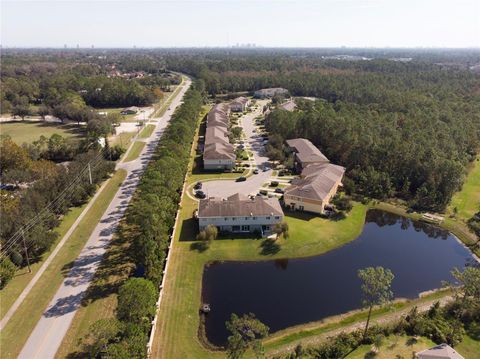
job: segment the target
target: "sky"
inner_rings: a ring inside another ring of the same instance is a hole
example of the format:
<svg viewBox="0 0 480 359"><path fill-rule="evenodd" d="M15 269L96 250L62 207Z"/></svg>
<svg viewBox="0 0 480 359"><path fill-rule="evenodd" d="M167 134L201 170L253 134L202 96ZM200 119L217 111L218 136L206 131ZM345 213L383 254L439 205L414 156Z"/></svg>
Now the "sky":
<svg viewBox="0 0 480 359"><path fill-rule="evenodd" d="M1 38L1 47L92 47L186 47L222 47L249 43L265 47L452 47L480 47L480 0L262 0L215 0L165 1L161 0L141 1L92 0L74 1L66 0L46 1L0 0Z"/></svg>

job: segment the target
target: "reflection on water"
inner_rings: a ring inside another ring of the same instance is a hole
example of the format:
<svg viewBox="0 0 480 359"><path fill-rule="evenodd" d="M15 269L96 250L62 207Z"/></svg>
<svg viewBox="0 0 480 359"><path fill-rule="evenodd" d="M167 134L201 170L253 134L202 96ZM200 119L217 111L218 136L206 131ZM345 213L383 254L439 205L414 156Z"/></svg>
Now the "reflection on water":
<svg viewBox="0 0 480 359"><path fill-rule="evenodd" d="M272 332L294 325L319 320L328 316L347 312L360 307L360 282L357 276L357 270L369 266L382 266L391 269L396 276L391 286L396 297L415 298L422 292L440 287L443 280L453 281L450 271L455 267L462 268L474 262L472 254L448 232L432 225L415 221L393 214L377 210L372 210L367 213L366 223L359 238L339 248L318 256L300 259L279 259L271 261L249 262L224 262L212 264L205 268L202 293L203 301L210 304L212 309L205 321L206 333L209 340L216 345L224 344L228 335L225 328L225 323L232 313L240 314L254 312L260 320L269 326Z"/></svg>

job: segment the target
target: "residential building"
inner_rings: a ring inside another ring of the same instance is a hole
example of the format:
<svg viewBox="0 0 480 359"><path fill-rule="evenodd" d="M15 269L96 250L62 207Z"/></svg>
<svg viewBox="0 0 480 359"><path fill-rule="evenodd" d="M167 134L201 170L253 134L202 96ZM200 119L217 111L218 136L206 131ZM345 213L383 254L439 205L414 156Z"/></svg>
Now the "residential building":
<svg viewBox="0 0 480 359"><path fill-rule="evenodd" d="M258 196L250 198L240 194L235 194L225 199L215 198L211 197L200 201L198 213L199 229L203 230L209 225L214 225L222 232L250 233L259 231L264 236L271 234L275 224L280 223L284 220L284 215L279 201L275 198L266 198Z"/></svg>
<svg viewBox="0 0 480 359"><path fill-rule="evenodd" d="M235 99L230 103L230 110L233 112L242 112L246 111L247 107L249 103L249 99L245 97L239 97Z"/></svg>
<svg viewBox="0 0 480 359"><path fill-rule="evenodd" d="M229 170L234 169L236 157L233 145L229 143L228 135L229 117L228 119L229 110L229 106L225 104L216 104L207 115L205 139L203 154L203 164L205 170Z"/></svg>
<svg viewBox="0 0 480 359"><path fill-rule="evenodd" d="M131 107L126 108L121 111L120 114L125 115L134 114L138 113L139 109L139 108L135 106L131 106Z"/></svg>
<svg viewBox="0 0 480 359"><path fill-rule="evenodd" d="M451 347L446 344L442 344L433 347L429 349L416 353L415 357L418 359L464 359L464 357L462 356Z"/></svg>
<svg viewBox="0 0 480 359"><path fill-rule="evenodd" d="M307 166L310 164L319 163L328 163L329 161L327 157L314 145L310 141L306 139L300 138L287 140L286 142L289 147L294 153L294 166L297 171L300 172Z"/></svg>
<svg viewBox="0 0 480 359"><path fill-rule="evenodd" d="M254 97L257 98L262 99L275 97L273 96L277 95L283 95L287 96L289 93L287 89L281 88L268 88L264 89L261 89L254 92Z"/></svg>
<svg viewBox="0 0 480 359"><path fill-rule="evenodd" d="M278 107L287 111L291 112L296 108L296 104L294 100L292 99L291 99L279 105Z"/></svg>
<svg viewBox="0 0 480 359"><path fill-rule="evenodd" d="M295 166L301 173L299 178L292 180L292 185L285 190L284 195L284 205L292 210L297 210L323 214L326 206L342 184L341 182L345 172L345 168L337 165L331 164L327 158L309 141L305 139L295 139L291 140L287 140L287 144L295 152Z"/></svg>

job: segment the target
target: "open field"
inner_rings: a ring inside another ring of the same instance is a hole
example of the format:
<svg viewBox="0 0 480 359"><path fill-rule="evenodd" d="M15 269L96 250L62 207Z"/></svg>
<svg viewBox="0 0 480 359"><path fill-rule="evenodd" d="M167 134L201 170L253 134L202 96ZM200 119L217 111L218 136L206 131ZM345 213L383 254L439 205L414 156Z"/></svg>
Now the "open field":
<svg viewBox="0 0 480 359"><path fill-rule="evenodd" d="M137 159L140 154L144 148L145 146L145 142L139 141L135 141L132 145L132 147L123 161L126 162L128 162Z"/></svg>
<svg viewBox="0 0 480 359"><path fill-rule="evenodd" d="M449 208L450 213L454 213L454 208L457 208L457 217L465 222L472 217L476 212L480 211L480 158L477 158L471 165L469 169L469 173L461 190L453 196Z"/></svg>
<svg viewBox="0 0 480 359"><path fill-rule="evenodd" d="M58 134L66 138L80 139L84 133L84 128L73 123L65 124L42 122L20 121L16 122L0 123L0 134L10 136L14 142L20 145L24 143L31 143L36 140L41 136L49 137L54 134Z"/></svg>
<svg viewBox="0 0 480 359"><path fill-rule="evenodd" d="M120 114L120 113L124 108L125 107L122 107L118 108L105 108L95 109L96 112L105 112L108 114L114 113L116 114ZM136 122L135 117L138 115L136 114L130 114L128 115L121 115L121 122Z"/></svg>
<svg viewBox="0 0 480 359"><path fill-rule="evenodd" d="M474 358L478 358L480 355L480 340L476 340L471 337L467 335L466 334L463 338L462 342L455 347L456 350L463 356L467 359Z"/></svg>
<svg viewBox="0 0 480 359"><path fill-rule="evenodd" d="M16 358L51 299L64 279L64 275L68 273L71 265L78 256L96 225L107 208L122 182L126 176L126 171L120 169L113 176L86 215L75 230L36 284L32 289L3 330L1 331L0 346L2 349L2 358Z"/></svg>

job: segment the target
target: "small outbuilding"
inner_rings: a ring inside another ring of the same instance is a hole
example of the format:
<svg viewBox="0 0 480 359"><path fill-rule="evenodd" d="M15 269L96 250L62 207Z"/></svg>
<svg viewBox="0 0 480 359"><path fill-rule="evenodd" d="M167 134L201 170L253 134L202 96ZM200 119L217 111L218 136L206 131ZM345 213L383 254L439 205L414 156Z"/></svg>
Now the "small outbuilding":
<svg viewBox="0 0 480 359"><path fill-rule="evenodd" d="M416 356L417 359L466 359L457 352L451 347L447 344L444 343L422 351L417 353Z"/></svg>

